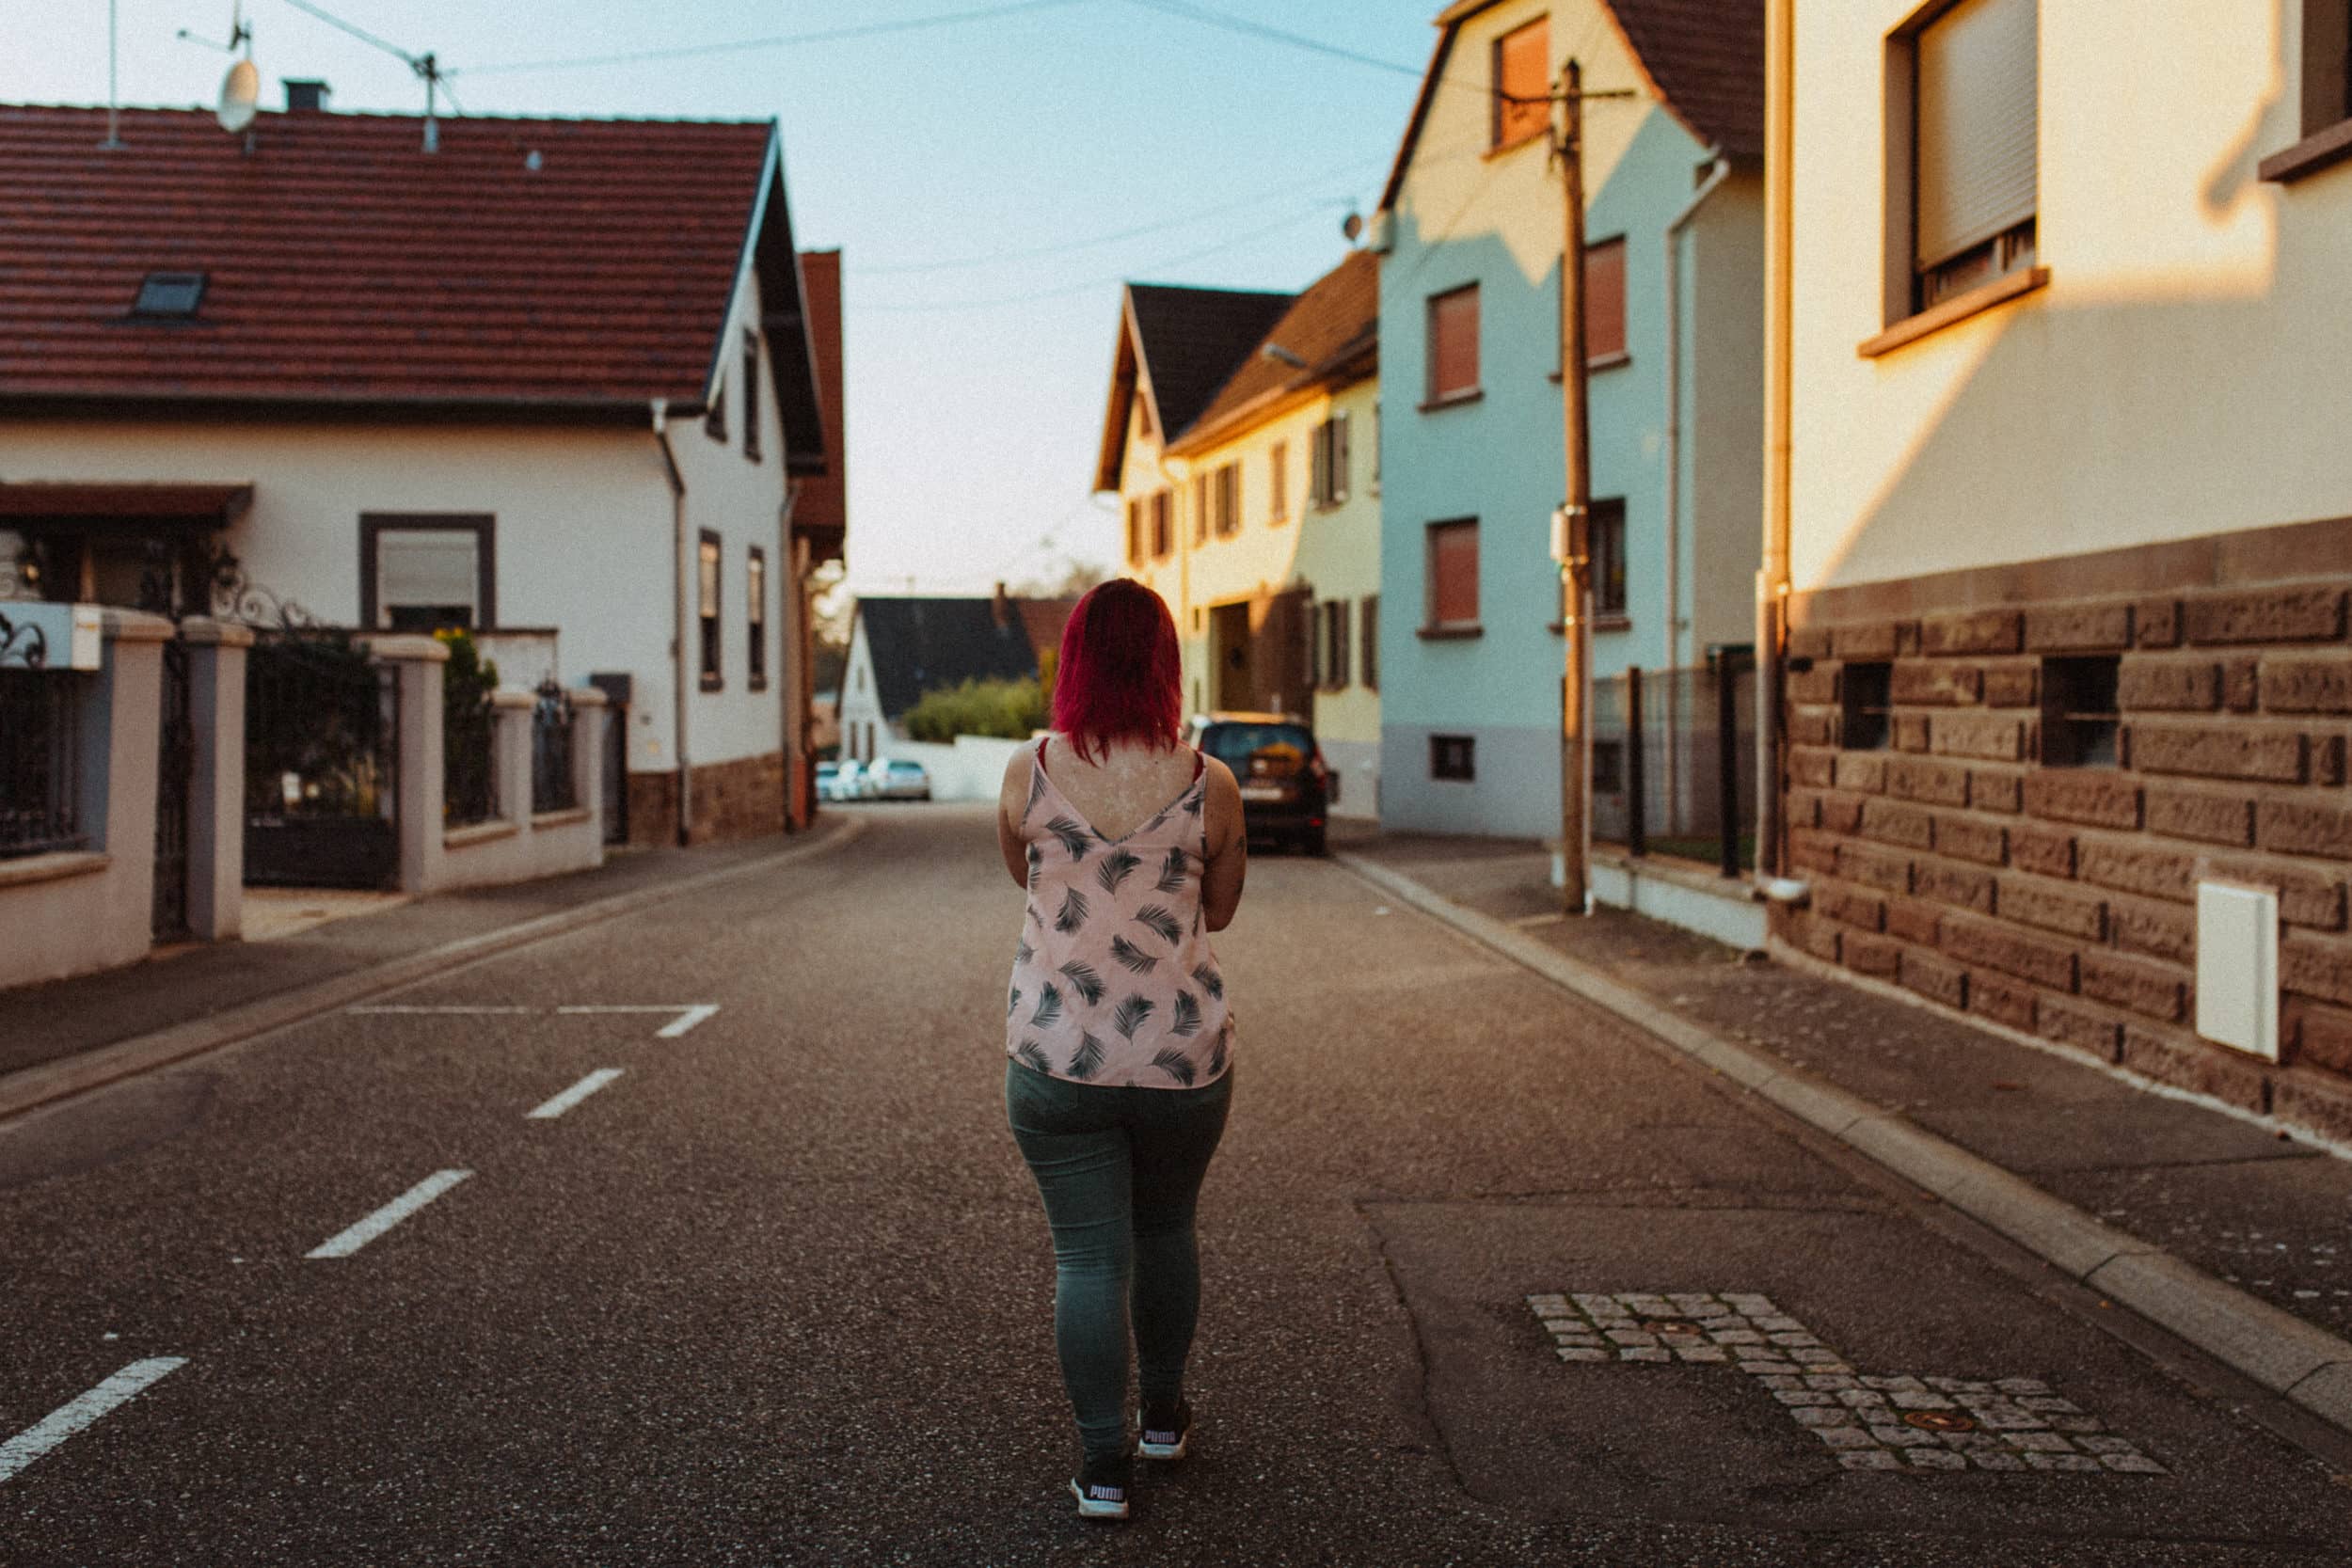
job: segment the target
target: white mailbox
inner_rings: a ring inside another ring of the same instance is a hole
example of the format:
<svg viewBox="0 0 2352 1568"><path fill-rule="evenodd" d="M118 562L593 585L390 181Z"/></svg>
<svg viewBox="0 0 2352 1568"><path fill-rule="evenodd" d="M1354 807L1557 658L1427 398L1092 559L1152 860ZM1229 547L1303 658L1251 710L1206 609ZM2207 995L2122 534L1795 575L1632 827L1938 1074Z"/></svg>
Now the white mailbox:
<svg viewBox="0 0 2352 1568"><path fill-rule="evenodd" d="M97 605L20 601L0 602L0 665L15 668L37 667L54 670L96 671L103 667L103 610Z"/></svg>

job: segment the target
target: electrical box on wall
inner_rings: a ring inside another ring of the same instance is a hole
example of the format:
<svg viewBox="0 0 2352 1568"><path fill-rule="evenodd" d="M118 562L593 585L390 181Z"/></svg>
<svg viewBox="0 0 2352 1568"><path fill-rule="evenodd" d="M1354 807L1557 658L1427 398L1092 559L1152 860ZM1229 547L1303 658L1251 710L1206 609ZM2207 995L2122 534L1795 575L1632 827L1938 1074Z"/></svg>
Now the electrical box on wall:
<svg viewBox="0 0 2352 1568"><path fill-rule="evenodd" d="M2275 1062L2279 1059L2278 900L2274 891L2201 881L2197 884L2196 989L2196 1029L2205 1039Z"/></svg>

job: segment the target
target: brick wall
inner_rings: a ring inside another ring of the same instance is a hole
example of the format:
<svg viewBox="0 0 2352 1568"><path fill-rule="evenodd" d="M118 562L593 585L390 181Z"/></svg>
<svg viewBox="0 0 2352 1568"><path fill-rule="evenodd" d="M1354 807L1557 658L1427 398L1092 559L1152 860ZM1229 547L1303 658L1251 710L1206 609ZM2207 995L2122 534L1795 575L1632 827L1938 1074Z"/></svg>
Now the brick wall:
<svg viewBox="0 0 2352 1568"><path fill-rule="evenodd" d="M786 774L782 754L772 753L694 768L691 839L693 844L746 838L782 831L785 827ZM677 812L676 773L629 773L629 842L633 847L659 847L675 844Z"/></svg>
<svg viewBox="0 0 2352 1568"><path fill-rule="evenodd" d="M1814 886L1809 909L1778 911L1775 934L1820 958L2111 1062L2340 1137L2352 1137L2352 934L2347 934L2346 882L2352 861L2352 792L2344 787L2352 722L2352 660L2346 579L1803 621L1790 636L1786 803L1791 867ZM2203 878L2272 887L2281 900L2281 1064L2278 1067L2201 1041L2193 1032L2194 887ZM2116 655L2117 767L2042 767L2045 658ZM1853 664L1886 661L1889 717L1883 749L1846 750L1843 702Z"/></svg>

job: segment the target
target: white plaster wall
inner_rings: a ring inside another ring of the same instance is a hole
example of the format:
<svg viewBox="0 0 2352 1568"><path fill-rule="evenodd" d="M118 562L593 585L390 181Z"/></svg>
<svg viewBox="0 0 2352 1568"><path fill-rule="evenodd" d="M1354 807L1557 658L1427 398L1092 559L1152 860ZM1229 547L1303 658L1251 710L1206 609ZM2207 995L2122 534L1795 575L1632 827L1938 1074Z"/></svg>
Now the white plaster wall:
<svg viewBox="0 0 2352 1568"><path fill-rule="evenodd" d="M2299 6L2289 0L2139 0L2123 27L2107 6L2041 6L2039 258L2053 273L2048 288L1872 360L1854 350L1881 327L1883 35L1914 9L1915 0L1851 0L1796 8L1792 296L1792 574L1798 591L2352 514L2352 442L2344 439L2344 366L2352 362L2352 312L2344 309L2344 279L2352 274L2352 170L2342 166L2283 186L2254 178L2257 161L2298 140Z"/></svg>

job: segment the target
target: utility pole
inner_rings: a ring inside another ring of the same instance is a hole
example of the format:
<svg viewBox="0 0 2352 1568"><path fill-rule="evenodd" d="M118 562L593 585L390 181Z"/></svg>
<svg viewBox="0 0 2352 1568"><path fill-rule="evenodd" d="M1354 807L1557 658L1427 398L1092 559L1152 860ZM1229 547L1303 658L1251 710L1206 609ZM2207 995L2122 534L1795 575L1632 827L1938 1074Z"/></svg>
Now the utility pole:
<svg viewBox="0 0 2352 1568"><path fill-rule="evenodd" d="M1560 100L1563 109L1561 136L1553 150L1564 180L1564 230L1560 293L1560 327L1566 499L1555 523L1554 551L1562 571L1565 655L1561 772L1564 911L1572 916L1588 913L1590 626L1590 491L1587 350L1583 304L1585 293L1584 195L1582 170L1582 104L1586 98L1631 98L1629 89L1584 93L1580 62L1572 56L1565 64Z"/></svg>

